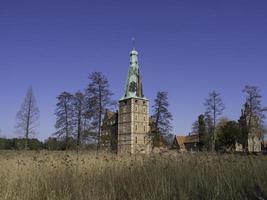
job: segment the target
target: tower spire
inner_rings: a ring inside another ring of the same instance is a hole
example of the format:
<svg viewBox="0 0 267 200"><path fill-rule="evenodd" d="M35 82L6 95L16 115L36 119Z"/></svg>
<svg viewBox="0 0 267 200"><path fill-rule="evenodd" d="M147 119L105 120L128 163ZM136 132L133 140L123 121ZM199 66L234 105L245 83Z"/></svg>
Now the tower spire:
<svg viewBox="0 0 267 200"><path fill-rule="evenodd" d="M130 53L130 64L127 78L126 83L124 95L122 99L126 99L134 97L139 98L145 98L143 94L143 90L142 86L141 77L139 69L138 58L138 53L135 49L134 44L135 46L135 40L136 39L132 38L133 46L133 48Z"/></svg>

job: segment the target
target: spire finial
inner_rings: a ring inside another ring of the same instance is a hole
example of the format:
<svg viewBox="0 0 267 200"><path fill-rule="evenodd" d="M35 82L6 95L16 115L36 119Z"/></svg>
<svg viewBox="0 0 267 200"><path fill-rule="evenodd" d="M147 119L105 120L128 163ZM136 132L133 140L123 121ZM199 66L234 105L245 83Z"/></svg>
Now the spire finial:
<svg viewBox="0 0 267 200"><path fill-rule="evenodd" d="M135 39L136 38L132 37L132 42L133 50L135 50Z"/></svg>

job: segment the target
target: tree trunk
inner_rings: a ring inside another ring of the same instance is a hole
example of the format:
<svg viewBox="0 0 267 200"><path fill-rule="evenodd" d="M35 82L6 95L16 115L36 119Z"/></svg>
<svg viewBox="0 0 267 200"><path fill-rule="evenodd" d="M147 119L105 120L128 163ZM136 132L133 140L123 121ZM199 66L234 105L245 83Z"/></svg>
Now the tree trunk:
<svg viewBox="0 0 267 200"><path fill-rule="evenodd" d="M80 146L80 142L81 128L81 108L78 113L78 122L77 137L77 154L78 154Z"/></svg>
<svg viewBox="0 0 267 200"><path fill-rule="evenodd" d="M25 135L25 150L29 149L28 148L29 133L30 122L31 114L31 104L32 98L30 95L30 99L28 107L27 118L26 126Z"/></svg>
<svg viewBox="0 0 267 200"><path fill-rule="evenodd" d="M213 127L212 142L212 152L215 152L215 137L216 123L216 109L215 98L214 96L214 100L213 104L214 102L213 113Z"/></svg>
<svg viewBox="0 0 267 200"><path fill-rule="evenodd" d="M98 118L99 116L98 121L98 133L97 140L98 138L97 148L97 152L98 152L100 148L100 144L101 140L100 142L101 136L101 129L102 113L102 96L100 84L99 85L99 114Z"/></svg>
<svg viewBox="0 0 267 200"><path fill-rule="evenodd" d="M66 144L65 143L66 147L65 146L66 150L68 150L69 144L69 131L68 127L69 129L68 125L69 127L68 122L68 114L66 102L65 102L64 106L65 110L65 124L66 138L65 142Z"/></svg>

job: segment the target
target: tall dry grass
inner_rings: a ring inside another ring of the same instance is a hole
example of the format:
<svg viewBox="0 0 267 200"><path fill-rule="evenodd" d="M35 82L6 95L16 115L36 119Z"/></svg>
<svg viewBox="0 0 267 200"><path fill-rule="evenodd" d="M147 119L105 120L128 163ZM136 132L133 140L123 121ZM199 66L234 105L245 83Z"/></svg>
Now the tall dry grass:
<svg viewBox="0 0 267 200"><path fill-rule="evenodd" d="M145 156L129 156L101 155L97 159L94 154L84 152L80 154L78 159L75 153L69 152L0 152L0 200L84 200L91 199L95 200L118 199L143 199L147 200L152 199L206 199L221 199L225 200L230 199L267 199L267 156L257 156L220 155L210 154L181 154Z"/></svg>

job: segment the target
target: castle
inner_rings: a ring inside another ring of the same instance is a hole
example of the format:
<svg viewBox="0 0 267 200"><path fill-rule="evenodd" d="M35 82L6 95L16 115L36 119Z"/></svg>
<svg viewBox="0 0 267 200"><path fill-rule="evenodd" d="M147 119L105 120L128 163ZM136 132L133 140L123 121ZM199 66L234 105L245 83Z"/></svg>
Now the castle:
<svg viewBox="0 0 267 200"><path fill-rule="evenodd" d="M149 100L144 95L138 61L138 53L134 48L130 53L130 64L127 78L123 97L119 101L119 110L115 112L106 111L102 124L101 139L101 148L105 150L117 153L128 153L132 154L139 153L147 153L151 152L151 133L152 131L149 125L154 123L149 116ZM175 148L181 149L183 148L192 151L198 151L200 147L201 143L200 135L195 134L187 136L176 136L174 139L174 144ZM256 124L252 124L252 127L245 142L249 152L261 152L261 141L260 134L256 128ZM236 151L241 151L245 148L240 143L236 143L235 147ZM248 123L248 116L246 116L245 122ZM242 110L242 117L244 114Z"/></svg>
<svg viewBox="0 0 267 200"><path fill-rule="evenodd" d="M150 152L151 146L150 148L149 130L150 132L149 123L149 100L144 97L142 84L138 61L138 53L134 48L130 53L130 64L123 97L119 101L119 109L117 113L106 111L104 118L102 128L102 147L107 150L111 149L113 152L120 153L128 153L132 154L137 153L146 153Z"/></svg>

